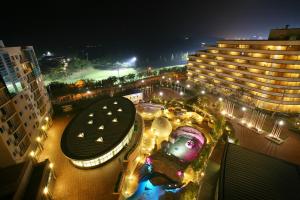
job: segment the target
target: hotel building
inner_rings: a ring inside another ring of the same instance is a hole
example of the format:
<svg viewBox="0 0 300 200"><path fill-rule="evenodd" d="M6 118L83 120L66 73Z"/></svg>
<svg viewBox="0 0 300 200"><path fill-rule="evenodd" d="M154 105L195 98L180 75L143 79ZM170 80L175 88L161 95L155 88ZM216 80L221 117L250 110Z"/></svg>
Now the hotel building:
<svg viewBox="0 0 300 200"><path fill-rule="evenodd" d="M29 46L23 47L5 47L2 41L0 41L0 125L0 167L4 167L10 165L22 162L29 154L32 156L37 155L42 148L41 143L46 136L45 131L51 122L51 117L52 109L46 89L44 85L43 80L35 53L33 47Z"/></svg>
<svg viewBox="0 0 300 200"><path fill-rule="evenodd" d="M239 100L245 103L264 109L277 112L284 112L291 113L300 112L300 29L289 29L275 29L271 30L268 40L224 40L218 41L216 45L209 46L204 50L199 51L194 55L190 55L187 66L188 70L188 79L192 81L213 89L224 95L228 95L232 94Z"/></svg>

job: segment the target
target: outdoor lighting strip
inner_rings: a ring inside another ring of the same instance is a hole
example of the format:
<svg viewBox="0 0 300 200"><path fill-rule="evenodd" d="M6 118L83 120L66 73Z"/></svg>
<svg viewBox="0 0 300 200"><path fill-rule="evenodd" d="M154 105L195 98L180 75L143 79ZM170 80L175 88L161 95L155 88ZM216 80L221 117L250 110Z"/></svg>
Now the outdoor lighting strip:
<svg viewBox="0 0 300 200"><path fill-rule="evenodd" d="M71 161L74 165L79 167L82 168L90 168L104 163L108 161L120 152L129 142L132 137L133 132L134 128L134 124L124 139L115 147L112 150L101 156L90 160L75 160L71 159Z"/></svg>

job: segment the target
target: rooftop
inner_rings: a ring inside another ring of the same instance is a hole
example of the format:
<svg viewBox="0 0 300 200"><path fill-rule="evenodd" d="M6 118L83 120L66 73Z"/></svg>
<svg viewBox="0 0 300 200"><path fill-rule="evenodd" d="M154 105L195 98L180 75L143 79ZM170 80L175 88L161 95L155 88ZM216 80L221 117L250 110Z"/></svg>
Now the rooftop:
<svg viewBox="0 0 300 200"><path fill-rule="evenodd" d="M61 139L61 147L64 154L68 157L75 160L84 160L96 158L110 151L114 147L122 141L122 140L127 134L134 123L136 110L132 102L126 98L120 97L113 98L109 98L101 100L91 105L72 119L72 120L65 129Z"/></svg>
<svg viewBox="0 0 300 200"><path fill-rule="evenodd" d="M300 166L295 165L287 162L258 153L252 151L236 145L230 144L226 144L225 151L223 157L221 172L219 192L219 199L221 200L250 199L260 199L264 200L273 199L300 199Z"/></svg>

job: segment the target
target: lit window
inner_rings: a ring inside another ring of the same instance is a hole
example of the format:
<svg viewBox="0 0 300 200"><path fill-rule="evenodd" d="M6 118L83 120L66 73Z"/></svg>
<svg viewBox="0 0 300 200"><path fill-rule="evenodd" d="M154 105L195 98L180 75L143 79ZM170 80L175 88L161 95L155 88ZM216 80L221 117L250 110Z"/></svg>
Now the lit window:
<svg viewBox="0 0 300 200"><path fill-rule="evenodd" d="M84 133L82 132L78 134L77 137L82 138L84 137Z"/></svg>
<svg viewBox="0 0 300 200"><path fill-rule="evenodd" d="M98 126L100 127L97 129L102 130L104 129L104 125L100 125L102 126Z"/></svg>
<svg viewBox="0 0 300 200"><path fill-rule="evenodd" d="M98 142L103 142L103 138L101 137L100 137L95 141Z"/></svg>

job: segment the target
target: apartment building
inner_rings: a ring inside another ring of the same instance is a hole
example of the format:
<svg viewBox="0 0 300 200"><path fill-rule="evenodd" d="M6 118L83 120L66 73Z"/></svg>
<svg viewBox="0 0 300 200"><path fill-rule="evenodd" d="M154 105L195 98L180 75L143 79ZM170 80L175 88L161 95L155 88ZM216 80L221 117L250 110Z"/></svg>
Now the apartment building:
<svg viewBox="0 0 300 200"><path fill-rule="evenodd" d="M298 113L300 110L300 29L275 29L271 30L268 40L219 40L216 45L209 46L204 50L199 51L194 55L189 55L188 68L188 79L193 82L215 90L224 95L230 95L240 101L260 108L276 112Z"/></svg>
<svg viewBox="0 0 300 200"><path fill-rule="evenodd" d="M28 156L38 154L42 147L41 143L46 137L45 131L51 123L51 119L52 109L46 89L44 85L43 80L35 53L32 46L20 47L5 47L2 41L0 41L0 125L0 167L3 167L24 161Z"/></svg>

